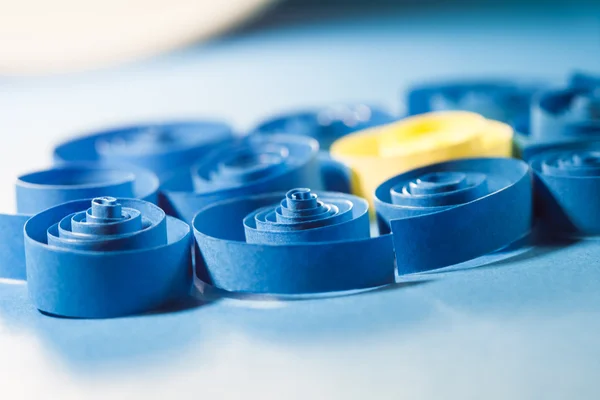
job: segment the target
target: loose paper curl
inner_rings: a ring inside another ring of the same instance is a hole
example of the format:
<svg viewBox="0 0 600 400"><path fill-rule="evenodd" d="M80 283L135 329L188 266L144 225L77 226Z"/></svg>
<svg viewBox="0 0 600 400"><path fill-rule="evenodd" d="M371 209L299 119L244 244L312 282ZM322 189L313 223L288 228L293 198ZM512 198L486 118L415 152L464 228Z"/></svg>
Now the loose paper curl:
<svg viewBox="0 0 600 400"><path fill-rule="evenodd" d="M158 179L155 174L147 170L133 166L118 166L111 167L94 163L77 163L56 167L51 169L29 173L18 178L16 184L16 193L17 215L0 214L0 240L3 244L0 248L0 277L16 279L25 279L25 255L23 246L23 226L30 216L48 208L73 200L108 195L142 199L153 203L157 202Z"/></svg>
<svg viewBox="0 0 600 400"><path fill-rule="evenodd" d="M31 298L38 309L47 313L60 316L94 318L112 317L144 312L185 296L189 293L191 281L191 259L190 255L191 235L189 226L181 221L168 216L158 207L151 203L134 199L118 199L111 197L102 197L91 200L81 200L65 203L36 214L25 225L25 244L28 287Z"/></svg>
<svg viewBox="0 0 600 400"><path fill-rule="evenodd" d="M183 122L147 124L116 128L68 141L56 147L53 158L58 162L89 161L120 164L127 163L146 168L154 172L161 178L179 168L188 167L219 145L233 138L232 130L228 125L218 122L196 121L194 122Z"/></svg>
<svg viewBox="0 0 600 400"><path fill-rule="evenodd" d="M223 146L204 158L199 164L193 166L189 172L177 174L161 186L162 197L161 206L171 214L191 223L195 213L205 206L224 199L283 190L296 186L307 186L322 188L322 183L317 156L318 152L318 143L313 139L304 136L290 135L259 135L243 138Z"/></svg>
<svg viewBox="0 0 600 400"><path fill-rule="evenodd" d="M501 121L512 124L529 123L530 103L533 96L542 86L538 84L526 84L509 80L497 80L438 82L416 86L409 89L407 99L408 115L415 115L435 111L461 110L474 112L482 115L487 118Z"/></svg>
<svg viewBox="0 0 600 400"><path fill-rule="evenodd" d="M600 142L590 142L556 146L546 146L530 156L529 161L535 175L534 188L537 216L546 232L579 236L600 235L600 208L597 203L600 198Z"/></svg>
<svg viewBox="0 0 600 400"><path fill-rule="evenodd" d="M321 173L326 191L350 193L350 172L346 166L332 159L328 151L334 141L346 135L355 131L392 122L396 119L389 113L379 108L361 104L347 104L327 107L319 110L293 112L273 117L263 122L254 130L254 134L268 135L273 134L289 134L309 136L317 140L322 150L319 154L319 159L321 167Z"/></svg>

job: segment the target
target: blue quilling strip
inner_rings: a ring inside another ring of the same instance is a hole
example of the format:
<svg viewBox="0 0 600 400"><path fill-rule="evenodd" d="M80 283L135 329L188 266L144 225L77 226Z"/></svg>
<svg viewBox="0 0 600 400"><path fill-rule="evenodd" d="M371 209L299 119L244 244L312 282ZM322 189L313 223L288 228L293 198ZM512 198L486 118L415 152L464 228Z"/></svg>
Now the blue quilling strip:
<svg viewBox="0 0 600 400"><path fill-rule="evenodd" d="M457 264L500 249L527 234L531 229L532 200L530 171L526 163L515 159L491 158L458 160L436 164L413 170L390 179L379 186L375 193L375 205L381 232L392 232L398 270L399 274L418 272Z"/></svg>
<svg viewBox="0 0 600 400"><path fill-rule="evenodd" d="M600 196L600 141L557 146L547 146L530 155L529 162L534 173L534 187L536 214L545 230L561 234L571 234L579 236L600 234L600 208L597 203Z"/></svg>
<svg viewBox="0 0 600 400"><path fill-rule="evenodd" d="M544 141L560 139L566 134L573 134L572 130L578 130L577 126L584 126L578 129L600 129L600 78L581 74L577 74L572 77L569 87L562 89L549 90L539 93L534 100L532 110L530 136L535 141Z"/></svg>
<svg viewBox="0 0 600 400"><path fill-rule="evenodd" d="M125 163L137 165L148 169L156 173L161 178L178 168L188 167L219 145L233 138L232 129L227 125L219 122L201 121L193 122L178 122L158 124L151 124L123 127L101 132L66 142L56 147L54 157L57 162L88 161L111 163Z"/></svg>
<svg viewBox="0 0 600 400"><path fill-rule="evenodd" d="M322 177L326 190L346 193L350 193L351 189L350 184L351 180L350 171L342 164L332 159L327 151L333 142L343 136L356 131L392 122L398 118L379 108L363 104L342 104L309 111L300 111L276 116L262 123L254 129L254 134L289 134L309 136L319 141L320 148L324 150L319 155Z"/></svg>
<svg viewBox="0 0 600 400"><path fill-rule="evenodd" d="M32 215L59 204L78 199L109 195L143 199L153 203L157 203L157 193L159 185L158 179L155 174L147 170L133 166L115 166L111 167L94 163L73 163L47 170L30 173L19 177L16 184L17 215L0 214L0 242L3 243L0 264L0 277L19 279L25 279L25 263L22 232L25 221Z"/></svg>
<svg viewBox="0 0 600 400"><path fill-rule="evenodd" d="M81 200L65 203L38 213L28 220L24 229L28 287L31 298L38 309L53 315L89 318L104 318L145 312L189 294L191 282L190 229L186 223L166 215L161 209L153 204L142 200L102 197L91 200Z"/></svg>
<svg viewBox="0 0 600 400"><path fill-rule="evenodd" d="M199 251L196 263L197 274L200 279L217 287L230 291L261 293L294 294L337 291L378 286L394 282L394 254L390 235L373 238L369 238L368 203L364 199L348 194L326 192L314 193L303 188L285 193L271 194L233 199L217 203L202 210L194 218L193 225Z"/></svg>
<svg viewBox="0 0 600 400"><path fill-rule="evenodd" d="M485 80L481 81L460 81L444 83L433 83L414 87L409 89L407 102L408 114L413 115L434 111L455 110L462 110L476 112L488 118L526 127L529 121L530 103L532 96L540 89L541 85L519 83L508 80Z"/></svg>
<svg viewBox="0 0 600 400"><path fill-rule="evenodd" d="M204 158L199 164L193 166L190 173L177 174L163 183L161 187L161 206L171 214L190 223L198 210L217 201L235 197L285 190L291 187L305 186L322 188L322 183L317 156L318 152L318 143L313 139L304 136L290 135L257 135L243 138L223 146Z"/></svg>

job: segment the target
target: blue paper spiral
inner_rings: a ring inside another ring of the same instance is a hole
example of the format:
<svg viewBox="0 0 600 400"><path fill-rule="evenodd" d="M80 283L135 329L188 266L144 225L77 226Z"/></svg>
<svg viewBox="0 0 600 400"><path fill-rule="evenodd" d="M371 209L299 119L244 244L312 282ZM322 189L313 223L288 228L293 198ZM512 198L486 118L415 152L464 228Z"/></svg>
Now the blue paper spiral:
<svg viewBox="0 0 600 400"><path fill-rule="evenodd" d="M535 174L534 185L534 190L536 205L536 213L546 231L565 234L584 235L600 235L600 209L596 203L600 195L600 142L590 142L588 143L577 143L566 146L549 146L532 156L529 160L531 167Z"/></svg>
<svg viewBox="0 0 600 400"><path fill-rule="evenodd" d="M437 164L411 171L391 179L377 188L375 206L380 220L381 236L369 237L368 203L362 198L341 193L315 192L305 188L294 189L285 193L240 198L216 203L199 211L192 222L197 244L197 275L203 281L229 291L268 293L310 293L364 288L393 283L396 262L399 275L454 265L499 250L528 234L531 228L531 199L530 170L525 162L513 159L471 159Z"/></svg>
<svg viewBox="0 0 600 400"><path fill-rule="evenodd" d="M532 199L529 168L526 163L513 159L490 158L458 160L436 164L413 170L390 179L379 186L375 193L375 205L381 232L392 232L399 274L423 271L457 264L500 249L527 234L531 228Z"/></svg>
<svg viewBox="0 0 600 400"><path fill-rule="evenodd" d="M126 163L146 168L156 173L161 178L180 168L188 167L217 146L233 138L232 129L227 125L219 122L201 121L183 122L144 124L113 129L104 131L65 142L55 148L54 157L57 162L90 161L121 164Z"/></svg>
<svg viewBox="0 0 600 400"><path fill-rule="evenodd" d="M540 93L533 102L531 122L531 138L537 142L555 140L559 140L566 136L571 138L579 132L583 133L595 131L600 131L600 78L589 75L575 74L567 88L561 89L548 90Z"/></svg>
<svg viewBox="0 0 600 400"><path fill-rule="evenodd" d="M325 192L314 192L308 189L295 189L286 193L272 194L234 199L217 203L199 212L194 219L193 225L197 243L198 256L196 260L197 275L202 280L215 286L229 291L288 294L324 292L373 287L394 282L394 255L390 235L373 238L369 237L369 226L368 203L364 199L348 194Z"/></svg>
<svg viewBox="0 0 600 400"><path fill-rule="evenodd" d="M19 279L25 279L25 263L23 239L23 226L30 216L48 208L73 200L89 198L97 196L114 196L132 198L138 198L149 202L156 203L159 184L158 179L155 174L150 171L134 166L110 166L94 163L73 163L46 170L34 172L20 176L16 183L16 191L17 215L0 214L0 249L0 277Z"/></svg>
<svg viewBox="0 0 600 400"><path fill-rule="evenodd" d="M65 203L36 214L24 226L28 285L30 296L38 309L53 315L90 318L110 317L145 312L187 295L191 284L191 259L190 255L191 235L189 226L181 221L168 216L156 205L141 200L116 198L106 196L88 200L81 200Z"/></svg>
<svg viewBox="0 0 600 400"><path fill-rule="evenodd" d="M414 115L433 111L456 110L462 110L476 112L488 118L505 122L527 129L529 118L531 97L543 86L539 84L527 84L506 80L485 80L481 81L461 81L442 83L444 82L420 85L409 89L407 99L408 115Z"/></svg>
<svg viewBox="0 0 600 400"><path fill-rule="evenodd" d="M348 168L339 162L332 159L327 151L333 142L341 137L356 131L392 122L397 118L382 109L364 104L342 104L309 111L298 111L272 117L258 125L254 130L253 134L288 134L309 136L317 140L323 151L318 155L321 167L321 173L325 189L331 191L350 193L351 189L351 173Z"/></svg>
<svg viewBox="0 0 600 400"><path fill-rule="evenodd" d="M243 138L223 146L204 158L199 164L194 165L189 173L179 174L163 183L161 190L163 197L160 205L171 214L191 223L194 215L201 208L220 200L236 197L284 190L292 186L307 186L321 188L322 184L317 156L318 152L318 143L313 139L307 137L294 135L272 135L266 136L259 135Z"/></svg>

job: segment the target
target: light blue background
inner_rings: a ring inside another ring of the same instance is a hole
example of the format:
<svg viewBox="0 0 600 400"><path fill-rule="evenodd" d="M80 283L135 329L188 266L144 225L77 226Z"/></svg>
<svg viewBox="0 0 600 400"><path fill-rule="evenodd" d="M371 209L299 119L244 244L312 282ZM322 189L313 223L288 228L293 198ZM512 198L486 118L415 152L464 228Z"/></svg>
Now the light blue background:
<svg viewBox="0 0 600 400"><path fill-rule="evenodd" d="M597 398L600 361L600 242L590 240L563 246L538 248L484 267L424 276L415 283L358 295L299 301L225 299L192 304L183 311L109 320L56 319L40 314L28 303L26 285L16 281L0 282L0 385L9 398L157 398L192 396L199 398L326 399L574 399ZM4 140L0 155L0 184L6 188L0 202L3 211L10 211L13 204L9 190L17 173L49 165L52 144L77 132L135 120L203 116L224 118L244 130L270 113L301 106L358 100L378 103L400 112L399 91L411 82L446 77L502 75L551 79L560 84L571 69L600 70L600 6L581 9L566 6L516 11L508 9L399 14L261 31L224 39L157 59L116 69L44 78L0 78L0 131Z"/></svg>

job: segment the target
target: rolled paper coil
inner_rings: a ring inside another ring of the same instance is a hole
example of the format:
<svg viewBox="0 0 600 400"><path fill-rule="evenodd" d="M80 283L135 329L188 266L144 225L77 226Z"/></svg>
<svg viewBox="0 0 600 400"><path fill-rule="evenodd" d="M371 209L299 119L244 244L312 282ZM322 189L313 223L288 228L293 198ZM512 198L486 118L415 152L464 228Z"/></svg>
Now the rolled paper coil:
<svg viewBox="0 0 600 400"><path fill-rule="evenodd" d="M331 106L316 110L292 112L287 114L275 116L261 123L255 128L254 133L259 134L279 134L283 133L308 136L317 140L322 150L328 150L332 143L339 138L355 131L392 122L396 119L389 113L379 108L360 103L358 104L344 104Z"/></svg>
<svg viewBox="0 0 600 400"><path fill-rule="evenodd" d="M501 121L512 124L529 123L530 107L532 96L543 86L539 84L527 84L510 80L494 79L473 81L436 82L413 87L408 90L407 101L408 115L415 115L435 111L461 110L474 112L482 115L487 118Z"/></svg>
<svg viewBox="0 0 600 400"><path fill-rule="evenodd" d="M487 119L478 114L462 111L428 113L403 119L394 123L369 129L351 134L335 142L331 149L332 157L351 167L353 172L353 180L352 185L354 193L371 200L377 186L390 177L417 167L452 159L474 157L492 157L511 156L513 130L509 125Z"/></svg>
<svg viewBox="0 0 600 400"><path fill-rule="evenodd" d="M419 168L389 179L380 185L375 192L375 203L380 231L392 233L399 273L423 271L460 263L500 249L528 234L531 228L532 212L532 194L530 169L524 161L507 158L480 158L450 161Z"/></svg>
<svg viewBox="0 0 600 400"><path fill-rule="evenodd" d="M534 187L536 215L546 232L579 236L596 235L600 234L600 208L597 203L600 198L600 142L594 142L555 146L547 146L529 154L529 162L534 174Z"/></svg>
<svg viewBox="0 0 600 400"><path fill-rule="evenodd" d="M108 195L142 199L149 202L156 203L159 184L157 176L150 171L134 166L110 166L93 163L72 163L46 170L31 173L18 177L16 184L17 215L0 214L0 239L4 245L0 248L0 277L16 279L25 279L25 257L23 239L23 227L28 218L32 215L59 204L74 200Z"/></svg>
<svg viewBox="0 0 600 400"><path fill-rule="evenodd" d="M180 168L188 167L219 145L233 138L232 129L225 123L205 121L182 122L146 124L116 128L100 132L68 141L57 146L54 152L55 161L60 162L87 161L136 165L153 171L161 178Z"/></svg>
<svg viewBox="0 0 600 400"><path fill-rule="evenodd" d="M565 135L569 136L580 129L600 129L600 78L576 73L572 78L568 88L543 91L539 93L533 101L531 121L530 138L536 142L560 139Z"/></svg>
<svg viewBox="0 0 600 400"><path fill-rule="evenodd" d="M305 188L296 189L283 193L237 198L216 203L199 211L192 222L197 245L196 274L203 281L227 291L282 294L314 293L367 288L394 283L395 261L400 274L419 272L457 264L502 248L527 234L531 225L531 191L529 169L526 163L511 159L474 159L440 164L399 176L391 187L399 191L396 183L418 182L418 187L404 196L409 199L407 204L392 199L390 188L382 187L377 206L384 230L380 236L369 237L368 201L356 196L341 193L313 192Z"/></svg>
<svg viewBox="0 0 600 400"><path fill-rule="evenodd" d="M291 135L257 135L243 138L223 146L204 158L200 163L192 167L190 172L178 174L163 183L161 187L161 205L169 214L179 217L190 224L197 210L217 201L242 196L285 190L292 186L307 186L322 188L318 157L318 144L315 139L303 136Z"/></svg>
<svg viewBox="0 0 600 400"><path fill-rule="evenodd" d="M36 214L27 221L24 229L28 287L30 296L38 310L54 315L87 318L104 318L145 312L185 296L189 293L191 282L190 227L182 221L169 217L156 205L141 200L116 198L108 196L65 203Z"/></svg>
<svg viewBox="0 0 600 400"><path fill-rule="evenodd" d="M263 122L254 130L254 134L289 134L309 136L317 140L322 151L319 155L322 176L325 189L331 191L350 193L350 184L351 174L347 167L331 158L328 151L332 143L339 138L356 131L392 122L397 119L389 113L379 108L360 103L358 104L346 104L336 105L314 110L293 112L273 117Z"/></svg>

